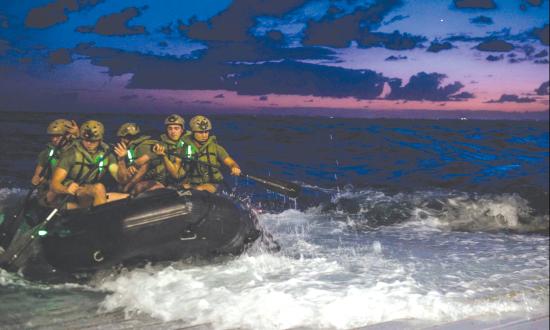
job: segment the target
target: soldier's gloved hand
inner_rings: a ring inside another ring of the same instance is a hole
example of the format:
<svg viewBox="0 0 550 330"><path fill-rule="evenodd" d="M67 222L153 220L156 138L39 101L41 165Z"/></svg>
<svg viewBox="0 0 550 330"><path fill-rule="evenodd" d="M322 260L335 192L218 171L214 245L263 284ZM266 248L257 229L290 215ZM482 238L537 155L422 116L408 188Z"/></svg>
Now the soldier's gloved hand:
<svg viewBox="0 0 550 330"><path fill-rule="evenodd" d="M68 133L73 137L78 137L79 135L79 128L77 124L74 120L71 120L71 124L70 126L66 126L67 130Z"/></svg>
<svg viewBox="0 0 550 330"><path fill-rule="evenodd" d="M240 176L241 174L241 170L238 166L235 166L231 167L231 175L236 176Z"/></svg>
<svg viewBox="0 0 550 330"><path fill-rule="evenodd" d="M128 167L128 173L132 176L134 176L138 171L138 170L135 166L132 166Z"/></svg>
<svg viewBox="0 0 550 330"><path fill-rule="evenodd" d="M76 195L78 190L80 189L80 186L74 182L70 184L69 185L67 188L67 193L71 195Z"/></svg>
<svg viewBox="0 0 550 330"><path fill-rule="evenodd" d="M37 186L44 182L46 178L38 176L33 176L31 180L31 184L35 186Z"/></svg>
<svg viewBox="0 0 550 330"><path fill-rule="evenodd" d="M114 151L116 155L118 160L124 159L127 155L128 150L127 149L126 145L124 143L120 142L121 143L117 143L114 148Z"/></svg>
<svg viewBox="0 0 550 330"><path fill-rule="evenodd" d="M159 156L164 156L165 154L165 149L163 145L159 144L155 144L152 149L155 154Z"/></svg>

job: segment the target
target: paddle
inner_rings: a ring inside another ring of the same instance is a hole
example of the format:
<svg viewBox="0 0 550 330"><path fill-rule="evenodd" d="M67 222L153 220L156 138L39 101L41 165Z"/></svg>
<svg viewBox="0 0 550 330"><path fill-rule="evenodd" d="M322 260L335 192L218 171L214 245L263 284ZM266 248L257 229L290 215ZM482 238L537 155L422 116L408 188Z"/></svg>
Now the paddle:
<svg viewBox="0 0 550 330"><path fill-rule="evenodd" d="M241 175L247 178L263 185L268 189L292 198L295 198L299 196L301 191L301 187L294 183L285 181L278 179L267 178L262 176L257 176L241 173ZM218 169L221 169L221 166L212 164L202 161L194 159L188 158L183 158L183 161L194 162L203 165Z"/></svg>
<svg viewBox="0 0 550 330"><path fill-rule="evenodd" d="M24 233L22 237L15 242L13 240L5 253L0 255L0 264L2 267L9 266L15 262L20 257L22 252L27 248L45 226L50 222L72 195L65 195L57 207L53 209L43 221ZM110 148L97 163L97 165L91 168L89 172L81 178L77 184L80 185L88 180L94 172L99 169L100 163L113 151Z"/></svg>
<svg viewBox="0 0 550 330"><path fill-rule="evenodd" d="M41 185L39 184L33 185L26 195L21 206L18 211L14 212L13 217L9 218L3 226L5 228L0 234L0 246L6 247L10 244L13 237L15 233L20 226L23 219L22 216L34 191ZM53 149L50 153L48 159L48 165L51 160L53 156L57 154L60 149L64 147L68 140L70 133L65 133L61 138L59 142ZM49 174L47 173L51 170L51 166L44 166L40 172L39 177L44 178Z"/></svg>

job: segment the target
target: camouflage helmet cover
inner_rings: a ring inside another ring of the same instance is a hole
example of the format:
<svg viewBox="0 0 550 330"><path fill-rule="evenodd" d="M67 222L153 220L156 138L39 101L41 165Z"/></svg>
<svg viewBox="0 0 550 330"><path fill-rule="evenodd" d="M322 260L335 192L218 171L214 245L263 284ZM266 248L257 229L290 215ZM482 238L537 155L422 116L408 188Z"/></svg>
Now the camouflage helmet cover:
<svg viewBox="0 0 550 330"><path fill-rule="evenodd" d="M68 128L72 125L70 121L65 119L56 119L49 124L47 128L47 134L50 135L62 135L66 133Z"/></svg>
<svg viewBox="0 0 550 330"><path fill-rule="evenodd" d="M193 117L190 121L190 127L192 131L208 131L212 129L212 125L209 119L201 115L200 115Z"/></svg>
<svg viewBox="0 0 550 330"><path fill-rule="evenodd" d="M125 124L121 125L117 132L117 137L134 136L138 135L140 132L140 127L135 123L123 123Z"/></svg>
<svg viewBox="0 0 550 330"><path fill-rule="evenodd" d="M166 118L164 122L164 125L180 125L183 127L184 127L185 121L183 117L179 115L175 114L172 114Z"/></svg>
<svg viewBox="0 0 550 330"><path fill-rule="evenodd" d="M92 120L91 120L84 122L81 126L80 131L80 135L82 139L90 141L99 141L103 139L104 133L104 127L102 123L98 121Z"/></svg>

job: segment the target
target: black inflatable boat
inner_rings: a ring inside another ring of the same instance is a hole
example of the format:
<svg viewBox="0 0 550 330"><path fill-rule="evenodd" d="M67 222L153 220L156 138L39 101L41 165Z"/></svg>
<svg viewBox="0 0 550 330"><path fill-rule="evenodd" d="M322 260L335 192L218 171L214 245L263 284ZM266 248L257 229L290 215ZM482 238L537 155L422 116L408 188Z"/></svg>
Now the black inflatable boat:
<svg viewBox="0 0 550 330"><path fill-rule="evenodd" d="M121 264L126 265L146 261L173 261L191 257L208 257L222 255L233 255L241 253L261 235L256 218L252 212L222 196L193 190L183 191L168 189L161 189L146 193L138 197L121 200L88 209L71 210L56 214L46 225L36 231L37 225L47 217L50 210L34 206L25 215L26 223L31 229L34 225L35 231L32 236L22 230L14 238L4 254L0 258L3 262L2 267L10 271L20 271L25 275L32 278L43 278L56 273L69 274L91 272Z"/></svg>

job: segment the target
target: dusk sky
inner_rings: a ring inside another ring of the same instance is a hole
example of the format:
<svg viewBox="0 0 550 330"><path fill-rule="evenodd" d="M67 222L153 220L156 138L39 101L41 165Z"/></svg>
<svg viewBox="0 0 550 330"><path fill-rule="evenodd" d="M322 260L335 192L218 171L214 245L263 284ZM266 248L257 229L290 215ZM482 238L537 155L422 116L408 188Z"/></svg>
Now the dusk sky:
<svg viewBox="0 0 550 330"><path fill-rule="evenodd" d="M253 112L259 110L276 113L278 108L330 108L337 115L339 109L363 111L376 110L439 110L547 111L549 107L549 2L530 0L388 0L384 1L322 0L203 0L199 1L159 0L0 0L0 111L55 111L186 112L198 109L220 112Z"/></svg>

